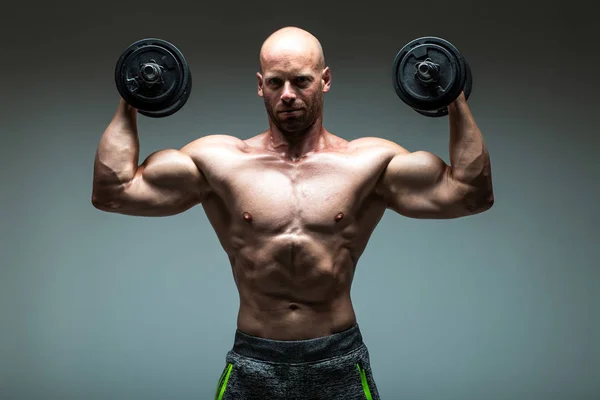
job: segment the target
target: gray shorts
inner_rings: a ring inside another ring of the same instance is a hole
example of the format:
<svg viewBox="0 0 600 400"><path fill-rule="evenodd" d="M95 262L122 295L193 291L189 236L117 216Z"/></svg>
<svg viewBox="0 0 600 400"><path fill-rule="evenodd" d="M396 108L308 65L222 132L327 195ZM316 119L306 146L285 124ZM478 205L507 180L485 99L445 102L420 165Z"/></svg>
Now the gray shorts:
<svg viewBox="0 0 600 400"><path fill-rule="evenodd" d="M215 400L380 400L374 380L367 347L364 342L359 328L357 324L347 330L327 336L308 340L290 341L271 340L248 335L236 329L233 348L226 355L225 366L217 385Z"/></svg>

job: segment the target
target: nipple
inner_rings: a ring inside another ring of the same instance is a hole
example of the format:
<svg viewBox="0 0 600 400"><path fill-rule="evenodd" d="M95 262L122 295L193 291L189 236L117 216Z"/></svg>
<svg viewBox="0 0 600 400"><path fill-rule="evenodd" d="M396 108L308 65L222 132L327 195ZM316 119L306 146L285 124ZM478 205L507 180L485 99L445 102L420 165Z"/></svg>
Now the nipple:
<svg viewBox="0 0 600 400"><path fill-rule="evenodd" d="M250 213L246 212L243 213L243 218L246 222L251 223L252 221L252 215Z"/></svg>
<svg viewBox="0 0 600 400"><path fill-rule="evenodd" d="M336 215L335 220L336 223L342 220L344 216L344 215L341 211L340 213Z"/></svg>

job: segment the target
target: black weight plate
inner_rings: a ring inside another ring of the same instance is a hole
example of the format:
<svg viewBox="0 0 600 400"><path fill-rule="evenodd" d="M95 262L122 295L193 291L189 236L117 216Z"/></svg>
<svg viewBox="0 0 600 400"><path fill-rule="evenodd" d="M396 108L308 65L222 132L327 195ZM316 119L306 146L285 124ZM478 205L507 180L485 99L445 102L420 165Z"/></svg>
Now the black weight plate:
<svg viewBox="0 0 600 400"><path fill-rule="evenodd" d="M155 38L146 38L133 43L122 53L117 62L115 69L115 81L119 92L126 102L141 111L156 112L168 108L180 98L184 93L188 84L189 76L189 67L182 53L172 44L164 40ZM153 82L149 82L141 76L142 67L148 63L152 63L160 68L162 72L159 79Z"/></svg>
<svg viewBox="0 0 600 400"><path fill-rule="evenodd" d="M120 58L115 69L115 79L120 93L127 102L139 109L146 110L158 110L164 108L180 95L185 74L184 67L180 60L183 60L182 56L177 57L177 50L169 43L163 40L150 38L138 41L129 46ZM143 64L154 60L161 68L163 72L160 80L148 85L142 78L140 73Z"/></svg>
<svg viewBox="0 0 600 400"><path fill-rule="evenodd" d="M404 101L411 107L426 109L435 109L446 103L449 95L454 89L457 72L456 62L451 59L452 55L441 46L427 44L412 49L400 60L397 71L397 87ZM416 66L418 62L423 60L415 57L415 53L419 54L423 54L434 63L439 65L439 74L438 81L432 85L423 84L416 76Z"/></svg>
<svg viewBox="0 0 600 400"><path fill-rule="evenodd" d="M148 117L157 118L166 117L171 115L178 111L184 106L188 99L190 95L192 87L192 75L190 70L189 75L188 84L186 88L181 97L168 107L162 110L154 111L148 111L138 110L139 113L143 115Z"/></svg>
<svg viewBox="0 0 600 400"><path fill-rule="evenodd" d="M436 110L447 105L458 96L465 82L465 70L462 58L457 49L450 43L443 39L435 37L422 37L413 40L405 45L396 55L393 65L393 75L394 87L397 94L404 102L413 108L424 110ZM437 85L423 84L416 76L416 64L429 59L440 67Z"/></svg>
<svg viewBox="0 0 600 400"><path fill-rule="evenodd" d="M430 117L440 117L445 116L448 114L448 110L446 106L437 110L423 110L415 109L413 110L422 115Z"/></svg>
<svg viewBox="0 0 600 400"><path fill-rule="evenodd" d="M472 89L472 82L473 82L471 70L466 60L464 60L465 67L466 71L465 86L463 90L465 95L465 99L468 100L470 96ZM430 117L440 117L448 115L448 110L447 105L437 110L425 110L413 109L418 113Z"/></svg>
<svg viewBox="0 0 600 400"><path fill-rule="evenodd" d="M181 84L183 72L173 55L165 49L161 47L151 45L147 45L134 51L126 57L122 65L121 72L121 87L127 92L124 94L134 101L143 103L150 107L154 107L166 102L177 94ZM145 64L154 64L162 71L158 80L152 81L147 81L142 78L142 69Z"/></svg>
<svg viewBox="0 0 600 400"><path fill-rule="evenodd" d="M467 61L465 60L464 62L466 70L466 78L465 85L464 89L465 97L468 100L472 90L473 80L472 73L469 65Z"/></svg>

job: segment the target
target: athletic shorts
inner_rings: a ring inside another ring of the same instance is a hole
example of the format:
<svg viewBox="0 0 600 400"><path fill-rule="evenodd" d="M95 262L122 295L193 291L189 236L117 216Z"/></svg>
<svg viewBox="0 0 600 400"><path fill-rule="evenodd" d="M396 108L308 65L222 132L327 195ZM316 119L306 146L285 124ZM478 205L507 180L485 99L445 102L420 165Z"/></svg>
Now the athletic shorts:
<svg viewBox="0 0 600 400"><path fill-rule="evenodd" d="M368 350L363 340L358 324L344 331L327 336L307 340L283 341L255 337L236 330L233 348L226 354L224 367L216 389L215 400L380 400L373 376Z"/></svg>

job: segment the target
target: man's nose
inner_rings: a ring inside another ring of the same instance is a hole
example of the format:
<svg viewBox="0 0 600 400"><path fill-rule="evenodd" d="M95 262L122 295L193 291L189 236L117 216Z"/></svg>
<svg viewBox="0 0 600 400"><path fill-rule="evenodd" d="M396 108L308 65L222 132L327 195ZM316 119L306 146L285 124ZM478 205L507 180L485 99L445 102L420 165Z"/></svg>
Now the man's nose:
<svg viewBox="0 0 600 400"><path fill-rule="evenodd" d="M281 97L282 101L287 103L291 102L296 98L296 94L295 93L292 89L292 85L288 82L287 81L284 85L283 90Z"/></svg>

